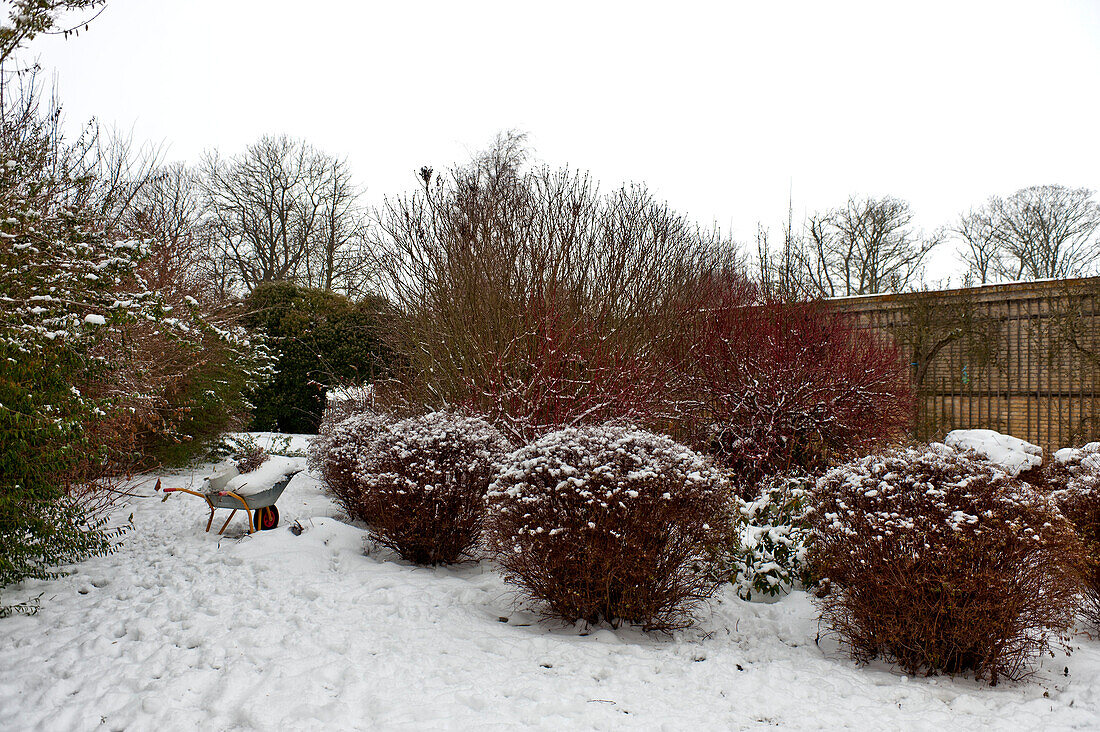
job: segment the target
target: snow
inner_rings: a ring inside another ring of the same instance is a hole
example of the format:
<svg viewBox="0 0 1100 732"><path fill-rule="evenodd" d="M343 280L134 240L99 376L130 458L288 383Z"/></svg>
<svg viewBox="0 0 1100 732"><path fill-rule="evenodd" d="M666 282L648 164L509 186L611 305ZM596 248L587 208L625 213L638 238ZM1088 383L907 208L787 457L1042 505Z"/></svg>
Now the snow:
<svg viewBox="0 0 1100 732"><path fill-rule="evenodd" d="M1083 460L1092 458L1100 452L1100 442L1091 442L1079 448L1075 447L1070 447L1059 449L1054 454L1054 459L1057 464L1070 466L1078 464Z"/></svg>
<svg viewBox="0 0 1100 732"><path fill-rule="evenodd" d="M223 490L245 496L253 495L269 489L286 476L304 469L301 459L272 455L256 469L250 472L237 475L227 482Z"/></svg>
<svg viewBox="0 0 1100 732"><path fill-rule="evenodd" d="M1072 657L1045 658L1033 680L990 687L965 678L908 678L887 666L856 667L830 637L819 640L815 611L806 594L797 591L773 604L746 603L727 590L697 627L668 637L627 629L567 627L538 621L485 561L443 570L416 567L379 548L364 554L365 531L335 518L337 511L310 474L295 475L278 504L284 520L278 529L246 536L238 519L223 536L203 532L208 512L200 500L180 494L163 504L151 488L158 475L145 476L137 491L150 496L120 508L122 518L133 512L135 526L114 554L80 563L67 578L4 590L6 603L42 596L39 615L0 620L0 730L157 729L283 730L568 729L725 730L767 725L799 729L1095 729L1100 718L1100 642L1076 635ZM196 487L215 466L202 466L193 471L162 476L165 487Z"/></svg>
<svg viewBox="0 0 1100 732"><path fill-rule="evenodd" d="M1013 476L1041 465L1043 460L1042 448L1018 438L986 429L973 429L971 430L956 430L949 432L944 440L945 444L957 450L970 450L989 461L997 465Z"/></svg>
<svg viewBox="0 0 1100 732"><path fill-rule="evenodd" d="M84 323L92 325L99 325L101 326L106 324L106 320L103 315L95 314L88 314L84 316L83 321Z"/></svg>

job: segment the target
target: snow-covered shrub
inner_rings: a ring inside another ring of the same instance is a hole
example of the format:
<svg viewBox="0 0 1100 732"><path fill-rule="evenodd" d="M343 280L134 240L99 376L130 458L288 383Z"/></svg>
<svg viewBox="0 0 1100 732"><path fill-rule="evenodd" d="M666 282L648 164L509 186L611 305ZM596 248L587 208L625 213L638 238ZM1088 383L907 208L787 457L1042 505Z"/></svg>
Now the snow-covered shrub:
<svg viewBox="0 0 1100 732"><path fill-rule="evenodd" d="M1100 628L1100 442L1091 442L1080 448L1066 448L1056 452L1053 460L1045 471L1048 487L1062 512L1072 524L1085 549L1086 559L1084 570L1083 610L1091 623Z"/></svg>
<svg viewBox="0 0 1100 732"><path fill-rule="evenodd" d="M485 514L484 497L502 456L513 447L497 430L482 419L454 412L440 411L395 422L376 431L357 461L355 495L348 503L353 516L367 523L374 538L410 561L430 565L452 563L460 560L479 543ZM370 424L366 417L360 424Z"/></svg>
<svg viewBox="0 0 1100 732"><path fill-rule="evenodd" d="M742 599L748 599L785 594L794 587L811 585L811 574L806 555L806 541L809 534L808 511L809 490L813 482L812 477L799 473L787 473L767 478L761 483L761 493L750 502L735 496L736 508L729 538L713 548L719 559L722 576L729 579Z"/></svg>
<svg viewBox="0 0 1100 732"><path fill-rule="evenodd" d="M697 340L694 382L700 409L695 416L694 441L730 470L739 494L748 499L758 494L758 483L767 476L791 470L814 473L839 460L847 459L906 435L912 414L912 398L907 367L896 349L853 327L841 316L811 304L768 303L750 308L734 302L732 306L711 309L711 318L691 334Z"/></svg>
<svg viewBox="0 0 1100 732"><path fill-rule="evenodd" d="M549 434L509 455L489 492L487 542L506 578L545 605L548 615L570 622L583 621L639 624L648 629L671 629L691 623L693 610L710 596L717 585L715 560L706 547L722 535L729 511L728 485L710 460L665 436L628 427L607 425L566 429Z"/></svg>
<svg viewBox="0 0 1100 732"><path fill-rule="evenodd" d="M109 550L110 541L92 506L81 498L114 494L96 490L88 474L109 458L114 444L89 438L85 425L100 419L112 409L112 401L85 394L78 386L109 383L114 364L98 359L95 348L122 322L158 317L158 305L151 292L123 293L144 253L144 244L107 227L97 207L98 180L89 161L97 156L91 133L70 144L61 137L58 110L41 110L33 73L21 89L14 75L4 74L0 83L0 265L0 586L27 578L56 577L56 566Z"/></svg>
<svg viewBox="0 0 1100 732"><path fill-rule="evenodd" d="M994 466L938 443L872 455L829 471L815 486L811 559L829 591L820 601L824 623L839 635L858 661L881 657L895 661L908 672L974 672L976 676L1019 678L1033 657L1049 648L1074 622L1081 548L1072 528L1052 499Z"/></svg>
<svg viewBox="0 0 1100 732"><path fill-rule="evenodd" d="M323 421L320 434L310 442L307 462L310 470L320 475L325 486L339 506L350 516L358 516L358 505L361 489L358 464L361 458L367 455L376 436L393 421L388 417L371 411L363 411L343 418L333 423Z"/></svg>

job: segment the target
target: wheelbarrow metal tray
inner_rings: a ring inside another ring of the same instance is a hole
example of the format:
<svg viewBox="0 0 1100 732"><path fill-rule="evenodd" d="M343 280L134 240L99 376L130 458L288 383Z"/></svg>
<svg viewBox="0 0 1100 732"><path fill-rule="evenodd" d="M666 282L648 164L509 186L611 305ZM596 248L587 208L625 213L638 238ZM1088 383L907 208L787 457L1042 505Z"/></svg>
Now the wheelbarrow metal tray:
<svg viewBox="0 0 1100 732"><path fill-rule="evenodd" d="M271 488L250 495L246 494L240 495L250 509L261 508L274 505L283 492L293 476L288 476ZM229 494L221 495L216 492L206 494L207 499L214 508L221 508L236 509L243 508L241 501L233 495Z"/></svg>

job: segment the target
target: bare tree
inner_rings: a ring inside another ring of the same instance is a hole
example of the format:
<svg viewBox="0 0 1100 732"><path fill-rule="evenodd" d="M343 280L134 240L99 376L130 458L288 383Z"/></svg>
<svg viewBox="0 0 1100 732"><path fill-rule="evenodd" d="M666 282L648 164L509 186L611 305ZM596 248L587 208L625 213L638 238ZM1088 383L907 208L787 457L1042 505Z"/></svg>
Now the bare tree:
<svg viewBox="0 0 1100 732"><path fill-rule="evenodd" d="M364 294L372 274L366 255L367 220L359 205L359 193L352 182L350 169L345 160L330 158L325 162L324 183L319 192L317 230L304 263L304 280L307 285L328 291L338 291L354 297Z"/></svg>
<svg viewBox="0 0 1100 732"><path fill-rule="evenodd" d="M239 278L239 285L248 292L262 282L285 280L325 289L347 289L349 282L358 282L363 238L363 217L346 162L323 153L304 142L283 136L265 136L240 155L223 161L215 152L207 156L202 165L204 196L216 256Z"/></svg>
<svg viewBox="0 0 1100 732"><path fill-rule="evenodd" d="M4 63L21 45L31 40L40 33L69 35L77 33L101 13L107 0L12 0L9 4L7 24L0 25L0 64ZM83 11L89 16L81 18L66 14L74 11ZM63 26L62 17L71 22Z"/></svg>
<svg viewBox="0 0 1100 732"><path fill-rule="evenodd" d="M690 347L691 318L706 319L701 289L741 286L732 243L716 232L701 230L637 185L602 194L589 176L569 169L525 168L527 152L516 135L505 135L471 163L441 175L423 167L419 192L386 200L374 231L380 288L395 310L394 344L404 358L406 398L415 403L465 406L500 419L514 435L528 437L554 425L586 423L626 415L640 419L670 400L669 390L679 388L671 354Z"/></svg>
<svg viewBox="0 0 1100 732"><path fill-rule="evenodd" d="M224 302L228 294L224 274L219 271L217 263L209 258L209 228L204 221L202 191L198 174L181 163L173 163L156 169L126 211L126 225L140 237L152 243L150 255L144 266L143 273L149 286L174 300L187 296L218 303Z"/></svg>
<svg viewBox="0 0 1100 732"><path fill-rule="evenodd" d="M997 277L1004 265L1001 246L997 236L995 219L989 206L977 209L973 209L961 217L958 223L952 231L966 246L959 254L967 267L964 281L967 285L976 284L987 284Z"/></svg>
<svg viewBox="0 0 1100 732"><path fill-rule="evenodd" d="M799 255L808 285L815 296L838 297L906 290L918 283L923 271L923 264L928 254L943 238L938 232L926 237L914 227L911 209L907 202L889 196L881 198L850 198L845 206L812 216L807 223L808 241L800 248Z"/></svg>
<svg viewBox="0 0 1100 732"><path fill-rule="evenodd" d="M1057 279L1081 276L1094 271L1098 256L1097 236L1100 231L1100 206L1093 197L1093 192L1084 188L1070 188L1058 185L1023 188L1005 199L992 197L981 210L981 216L986 217L989 234L1000 256L993 261L997 276L1006 280Z"/></svg>
<svg viewBox="0 0 1100 732"><path fill-rule="evenodd" d="M788 216L782 228L783 242L779 248L773 248L770 241L770 233L767 227L758 225L755 237L758 270L757 277L761 293L764 299L771 301L790 302L804 299L814 293L807 279L800 255L806 244L804 236L794 222L793 202L789 202Z"/></svg>

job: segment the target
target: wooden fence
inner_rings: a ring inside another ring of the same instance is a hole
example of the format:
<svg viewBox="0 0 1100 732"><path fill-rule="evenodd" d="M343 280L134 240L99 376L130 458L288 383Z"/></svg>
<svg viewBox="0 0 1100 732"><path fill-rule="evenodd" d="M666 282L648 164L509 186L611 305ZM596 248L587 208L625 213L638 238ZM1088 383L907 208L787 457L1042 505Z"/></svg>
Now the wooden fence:
<svg viewBox="0 0 1100 732"><path fill-rule="evenodd" d="M896 343L909 361L918 398L917 439L938 439L954 428L988 428L1019 437L1051 450L1100 438L1100 277L1074 280L1008 284L946 291L849 298L828 301L831 308L851 314L857 327L869 329Z"/></svg>

